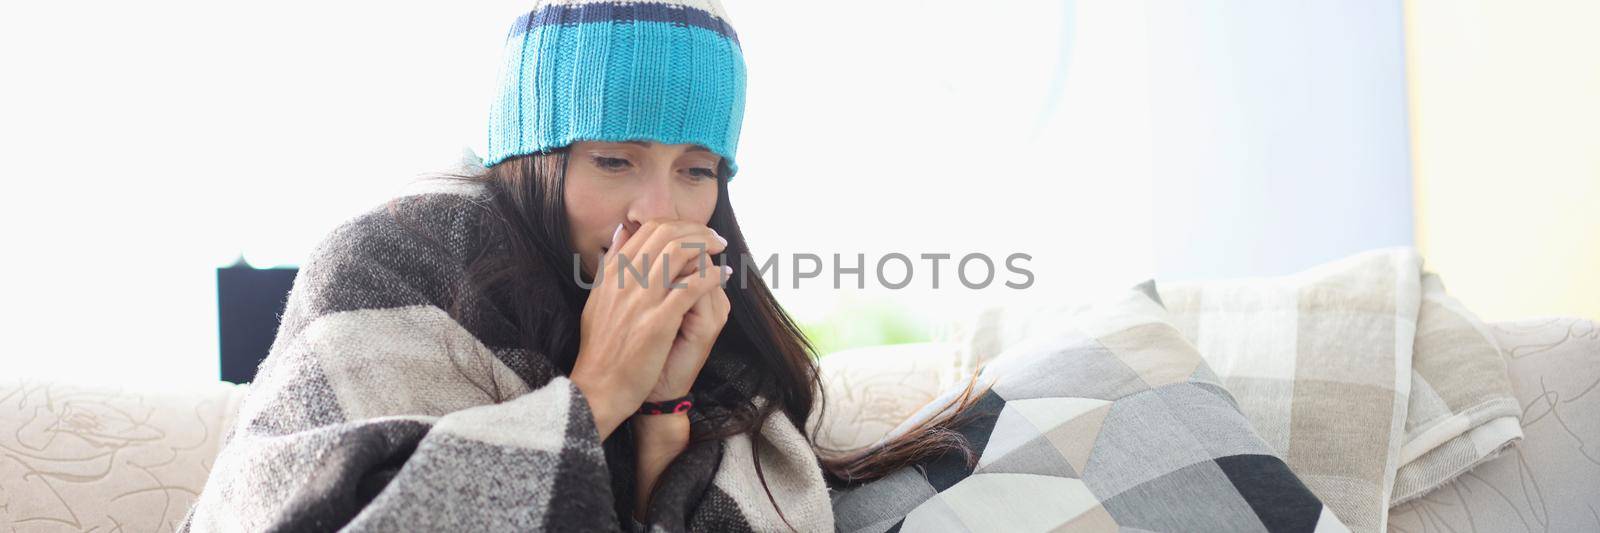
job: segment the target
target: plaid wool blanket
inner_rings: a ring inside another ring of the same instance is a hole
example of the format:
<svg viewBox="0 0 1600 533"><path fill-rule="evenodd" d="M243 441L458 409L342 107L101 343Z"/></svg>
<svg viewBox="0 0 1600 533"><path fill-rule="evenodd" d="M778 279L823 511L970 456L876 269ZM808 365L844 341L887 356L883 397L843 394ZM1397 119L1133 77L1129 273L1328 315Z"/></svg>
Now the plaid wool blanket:
<svg viewBox="0 0 1600 533"><path fill-rule="evenodd" d="M468 257L496 233L478 222L484 187L456 186L401 194L399 211L438 238L434 243L406 231L384 205L340 223L315 249L295 279L277 336L197 501L180 525L179 531L452 530L495 531L615 531L641 528L632 518L634 449L625 424L602 443L585 396L546 356L524 349L498 302L462 282ZM817 457L781 410L766 420L758 434L694 442L661 474L645 521L651 531L831 530L833 518ZM738 358L713 355L704 372L735 385L741 374ZM697 406L690 416L694 432L703 431L717 405ZM461 321L445 311L465 298Z"/></svg>
<svg viewBox="0 0 1600 533"><path fill-rule="evenodd" d="M1258 430L1304 481L1354 531L1386 532L1389 508L1420 496L1493 457L1522 439L1519 405L1513 394L1503 356L1485 324L1446 292L1438 274L1426 270L1416 249L1398 247L1367 251L1282 277L1165 284L1160 293L1180 330L1202 351Z"/></svg>

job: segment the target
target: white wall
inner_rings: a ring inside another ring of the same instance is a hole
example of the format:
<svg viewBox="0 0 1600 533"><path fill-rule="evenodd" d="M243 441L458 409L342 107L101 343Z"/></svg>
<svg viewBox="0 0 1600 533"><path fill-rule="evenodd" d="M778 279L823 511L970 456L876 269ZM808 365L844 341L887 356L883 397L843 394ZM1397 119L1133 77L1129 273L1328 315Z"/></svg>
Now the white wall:
<svg viewBox="0 0 1600 533"><path fill-rule="evenodd" d="M1402 14L1399 2L1368 0L1320 2L1150 0L1149 14L1155 246L1157 271L1164 278L1205 278L1283 274L1365 249L1413 242Z"/></svg>
<svg viewBox="0 0 1600 533"><path fill-rule="evenodd" d="M1000 258L1016 250L1031 253L1036 282L1028 296L1067 295L1101 285L1131 283L1151 272L1145 15L1140 2L991 2L976 10L969 1L830 1L782 7L753 2L729 2L750 66L750 94L740 155L743 167L731 190L757 253L866 253L869 261L893 250L911 254L985 252ZM802 319L819 320L867 302L890 301L930 321L961 313L978 304L1005 301L1023 295L1003 288L978 292L962 289L947 264L937 292L924 283L896 291L852 291L779 289L778 297Z"/></svg>
<svg viewBox="0 0 1600 533"><path fill-rule="evenodd" d="M1487 320L1506 320L1555 315L1600 319L1600 30L1600 3L1587 0L1550 0L1507 2L1472 0L1412 0L1407 2L1418 202L1418 245L1453 293Z"/></svg>
<svg viewBox="0 0 1600 533"><path fill-rule="evenodd" d="M519 8L512 3L316 2L305 0L265 3L164 0L155 2L7 2L0 7L0 169L7 183L0 223L6 242L0 374L69 375L79 379L144 382L214 380L218 377L215 268L229 263L242 252L260 265L295 264L335 223L375 203L417 173L444 166L465 140L481 136L487 91L505 29Z"/></svg>

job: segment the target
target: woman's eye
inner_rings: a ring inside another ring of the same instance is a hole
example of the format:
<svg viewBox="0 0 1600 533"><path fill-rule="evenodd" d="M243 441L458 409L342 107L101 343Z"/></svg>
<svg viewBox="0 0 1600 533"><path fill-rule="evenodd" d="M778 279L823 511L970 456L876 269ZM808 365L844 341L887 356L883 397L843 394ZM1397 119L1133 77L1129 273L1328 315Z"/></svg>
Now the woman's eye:
<svg viewBox="0 0 1600 533"><path fill-rule="evenodd" d="M627 159L599 156L594 156L593 159L595 165L603 169L615 171L625 169L632 164Z"/></svg>
<svg viewBox="0 0 1600 533"><path fill-rule="evenodd" d="M694 168L690 169L690 174L699 179L712 179L716 178L716 173L714 169L706 168Z"/></svg>

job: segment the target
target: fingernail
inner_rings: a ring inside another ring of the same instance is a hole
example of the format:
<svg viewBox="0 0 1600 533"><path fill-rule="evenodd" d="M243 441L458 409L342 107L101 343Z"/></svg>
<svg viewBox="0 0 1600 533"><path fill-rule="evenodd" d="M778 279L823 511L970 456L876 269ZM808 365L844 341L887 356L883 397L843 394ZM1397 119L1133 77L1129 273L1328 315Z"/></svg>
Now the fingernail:
<svg viewBox="0 0 1600 533"><path fill-rule="evenodd" d="M611 241L611 249L614 250L616 249L617 243L622 233L624 225L623 223L619 223L615 229L612 236Z"/></svg>
<svg viewBox="0 0 1600 533"><path fill-rule="evenodd" d="M731 277L733 270L731 266L727 265L721 265L721 269L725 276L726 277Z"/></svg>
<svg viewBox="0 0 1600 533"><path fill-rule="evenodd" d="M723 246L727 246L729 244L728 243L727 239L723 237L718 234L713 234L716 238Z"/></svg>

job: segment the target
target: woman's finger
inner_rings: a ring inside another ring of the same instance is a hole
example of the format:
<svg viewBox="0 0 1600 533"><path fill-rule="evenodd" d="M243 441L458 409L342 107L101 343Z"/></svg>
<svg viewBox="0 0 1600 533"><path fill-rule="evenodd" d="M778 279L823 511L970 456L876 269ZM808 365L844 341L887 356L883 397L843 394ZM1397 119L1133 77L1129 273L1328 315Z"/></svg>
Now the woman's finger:
<svg viewBox="0 0 1600 533"><path fill-rule="evenodd" d="M714 299L712 294L708 292L695 300L687 314L709 319L713 317L714 309Z"/></svg>
<svg viewBox="0 0 1600 533"><path fill-rule="evenodd" d="M713 270L717 275L700 276L695 274L689 274L680 278L675 285L681 284L686 286L669 289L663 304L670 312L681 314L687 313L698 300L713 290L720 291L722 283L731 273L729 267L724 267Z"/></svg>
<svg viewBox="0 0 1600 533"><path fill-rule="evenodd" d="M712 291L703 295L695 301L686 315L686 320L680 330L680 336L688 342L707 347L714 343L716 337L720 332L723 324L715 314L716 302L716 294L722 291ZM703 357L696 362L693 370L697 373L705 359ZM695 317L691 322L688 317Z"/></svg>
<svg viewBox="0 0 1600 533"><path fill-rule="evenodd" d="M654 259L661 259L666 253L680 256L684 252L700 249L713 253L720 253L725 247L725 241L710 228L696 223L680 221L662 222L659 228L648 236L641 236L645 240L639 247L629 247L639 254L649 254ZM684 244L704 244L703 248L696 246L687 248Z"/></svg>
<svg viewBox="0 0 1600 533"><path fill-rule="evenodd" d="M676 252L668 252L656 258L662 264L658 267L652 266L652 271L656 273L657 279L678 279L689 276L718 278L717 267L711 255L721 250L702 251L693 246Z"/></svg>
<svg viewBox="0 0 1600 533"><path fill-rule="evenodd" d="M725 322L728 315L731 309L731 303L725 285L721 290L712 291L713 303L713 311L717 317Z"/></svg>
<svg viewBox="0 0 1600 533"><path fill-rule="evenodd" d="M607 266L615 263L622 248L630 238L631 234L626 228L624 223L619 223L615 229L611 238L611 243L601 255L600 265L597 270L601 272L597 275L604 275L604 271Z"/></svg>
<svg viewBox="0 0 1600 533"><path fill-rule="evenodd" d="M652 292L659 297L664 296L666 290L671 288L669 280L677 280L687 275L703 270L713 270L714 262L710 256L722 253L726 248L726 244L717 238L715 232L706 227L688 223L674 223L670 226L664 225L650 236L647 243L640 247L638 260L631 263L645 275ZM715 277L715 273L708 273L708 277Z"/></svg>
<svg viewBox="0 0 1600 533"><path fill-rule="evenodd" d="M650 220L642 223L638 229L631 232L627 243L621 246L621 250L630 261L642 253L641 248L665 225L669 224L671 221L663 220Z"/></svg>
<svg viewBox="0 0 1600 533"><path fill-rule="evenodd" d="M611 243L608 249L608 253L613 255L620 251L629 239L630 234L626 228L626 223L619 223L613 233Z"/></svg>

